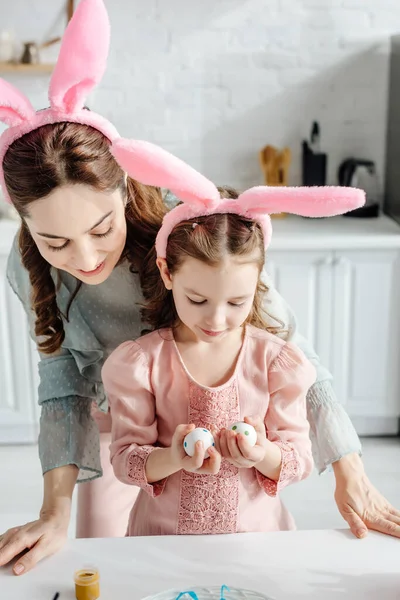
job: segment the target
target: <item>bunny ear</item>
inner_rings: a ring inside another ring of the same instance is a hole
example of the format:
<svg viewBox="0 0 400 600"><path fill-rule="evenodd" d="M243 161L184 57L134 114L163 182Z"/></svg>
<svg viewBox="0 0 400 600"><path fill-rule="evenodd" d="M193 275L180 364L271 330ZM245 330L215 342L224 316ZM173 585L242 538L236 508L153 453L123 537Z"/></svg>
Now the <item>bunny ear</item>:
<svg viewBox="0 0 400 600"><path fill-rule="evenodd" d="M365 202L365 191L356 188L336 187L332 186L312 187L276 187L258 186L250 189L241 194L238 201L243 209L251 215L264 214L271 214L285 212L307 217L326 217L340 215L363 206Z"/></svg>
<svg viewBox="0 0 400 600"><path fill-rule="evenodd" d="M104 73L108 54L110 35L110 27L107 12L102 0L81 0L64 34L58 60L51 79L49 91L50 106L65 113L70 114L83 108L86 98L91 91L100 81Z"/></svg>
<svg viewBox="0 0 400 600"><path fill-rule="evenodd" d="M220 200L220 195L215 185L201 174L178 158L158 146L145 141L129 140L120 138L112 144L111 151L119 164L131 177L141 183L149 185L168 189L181 200L191 205L210 208Z"/></svg>
<svg viewBox="0 0 400 600"><path fill-rule="evenodd" d="M19 125L26 121L30 121L35 115L35 111L28 99L16 88L6 81L0 78L0 120L11 127Z"/></svg>

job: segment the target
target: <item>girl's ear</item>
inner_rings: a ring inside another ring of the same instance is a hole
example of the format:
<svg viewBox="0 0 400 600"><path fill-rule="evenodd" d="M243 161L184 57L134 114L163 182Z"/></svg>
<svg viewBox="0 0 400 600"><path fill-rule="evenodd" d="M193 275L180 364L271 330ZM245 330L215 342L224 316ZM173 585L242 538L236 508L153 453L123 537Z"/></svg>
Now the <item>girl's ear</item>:
<svg viewBox="0 0 400 600"><path fill-rule="evenodd" d="M172 280L170 272L168 268L167 263L165 258L157 258L156 264L160 272L160 275L167 290L172 290Z"/></svg>

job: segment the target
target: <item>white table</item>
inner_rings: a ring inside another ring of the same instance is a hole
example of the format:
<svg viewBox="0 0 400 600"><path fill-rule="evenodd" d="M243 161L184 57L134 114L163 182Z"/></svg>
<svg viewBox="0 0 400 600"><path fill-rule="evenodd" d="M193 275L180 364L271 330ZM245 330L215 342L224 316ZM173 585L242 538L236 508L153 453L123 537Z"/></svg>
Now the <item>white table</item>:
<svg viewBox="0 0 400 600"><path fill-rule="evenodd" d="M101 600L139 600L147 595L171 588L187 589L195 585L225 585L258 590L278 600L307 599L398 600L400 596L400 540L372 533L365 540L356 540L346 531L300 531L280 533L193 537L183 536L89 540L70 540L62 551L43 562L31 572L19 578L12 575L10 568L0 569L0 600L52 600L56 590L60 592L60 600L74 600L73 571L85 565L94 564L99 568L101 577Z"/></svg>

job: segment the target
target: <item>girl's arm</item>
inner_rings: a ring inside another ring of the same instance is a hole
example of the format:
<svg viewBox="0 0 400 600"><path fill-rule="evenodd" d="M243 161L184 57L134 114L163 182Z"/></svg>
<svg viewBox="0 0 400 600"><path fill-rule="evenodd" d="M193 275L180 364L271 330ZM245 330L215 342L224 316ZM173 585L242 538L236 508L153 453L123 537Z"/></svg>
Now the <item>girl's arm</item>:
<svg viewBox="0 0 400 600"><path fill-rule="evenodd" d="M102 379L109 402L112 421L112 442L110 448L111 461L116 477L124 483L140 487L152 496L158 496L163 492L167 477L155 480L147 478L146 464L151 453L162 452L162 456L168 459L168 453L163 449L158 449L153 445L157 443L158 437L155 398L153 394L150 382L150 369L147 357L138 342L125 342L118 347L105 362L102 371Z"/></svg>
<svg viewBox="0 0 400 600"><path fill-rule="evenodd" d="M167 478L183 468L188 471L202 473L217 473L220 466L220 454L213 449L210 450L210 459L204 463L204 450L201 443L197 442L194 456L189 458L184 451L183 442L185 437L195 426L185 424L177 426L171 442L171 447L165 448L156 447L158 435L155 399L149 378L150 370L147 357L138 342L126 342L117 348L105 363L102 372L103 382L109 399L112 421L111 461L117 478L124 483L139 486L153 497L160 495L164 489Z"/></svg>
<svg viewBox="0 0 400 600"><path fill-rule="evenodd" d="M274 496L287 485L302 480L312 472L313 464L309 434L309 427L306 414L306 392L315 380L315 369L305 357L302 352L291 343L287 343L282 348L281 352L269 367L268 375L270 394L270 399L265 421L267 440L265 458L256 465L258 481L268 494Z"/></svg>

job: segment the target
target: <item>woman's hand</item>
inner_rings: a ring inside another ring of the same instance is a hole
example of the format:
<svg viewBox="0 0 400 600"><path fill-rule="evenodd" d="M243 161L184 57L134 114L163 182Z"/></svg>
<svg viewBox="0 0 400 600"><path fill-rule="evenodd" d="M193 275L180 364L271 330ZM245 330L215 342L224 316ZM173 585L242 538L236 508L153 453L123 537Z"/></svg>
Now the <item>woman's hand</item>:
<svg viewBox="0 0 400 600"><path fill-rule="evenodd" d="M27 549L29 551L18 559L13 568L15 574L20 575L30 570L42 559L58 551L63 545L66 539L71 510L72 495L78 474L78 468L74 465L67 465L50 470L44 474L44 488L43 503L39 519L19 527L12 528L0 536L0 566L7 564Z"/></svg>
<svg viewBox="0 0 400 600"><path fill-rule="evenodd" d="M400 512L393 507L389 503L371 483L365 473L362 461L358 454L349 454L333 464L336 481L335 499L340 513L347 522L353 534L359 538L365 537L369 529L400 538Z"/></svg>
<svg viewBox="0 0 400 600"><path fill-rule="evenodd" d="M259 463L264 460L267 450L268 443L265 426L261 418L253 419L245 417L244 421L255 428L257 435L256 445L252 447L248 442L246 436L240 433L236 434L234 431L223 429L215 435L216 446L223 458L238 468L250 468L254 467Z"/></svg>
<svg viewBox="0 0 400 600"><path fill-rule="evenodd" d="M20 575L30 570L42 559L58 551L63 545L67 537L67 533L69 522L69 511L51 512L46 513L42 511L41 515L39 519L21 526L10 529L0 536L0 567L8 563L26 550L29 551L19 558L13 566L13 570L16 575Z"/></svg>

